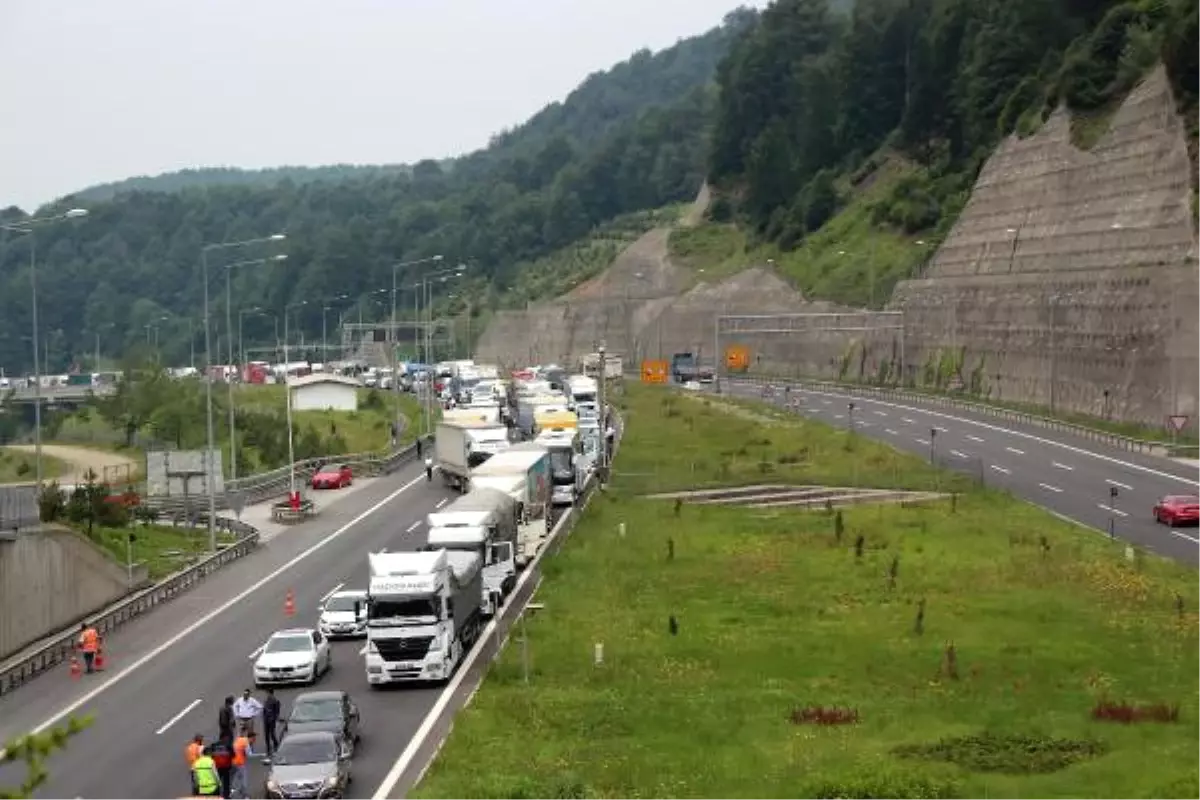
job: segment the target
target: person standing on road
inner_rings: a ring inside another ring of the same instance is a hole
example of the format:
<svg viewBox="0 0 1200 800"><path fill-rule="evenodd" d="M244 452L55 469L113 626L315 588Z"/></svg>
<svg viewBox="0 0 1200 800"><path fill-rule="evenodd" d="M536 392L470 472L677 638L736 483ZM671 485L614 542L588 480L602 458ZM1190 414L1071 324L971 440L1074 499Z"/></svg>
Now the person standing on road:
<svg viewBox="0 0 1200 800"><path fill-rule="evenodd" d="M209 750L220 784L220 795L224 798L230 798L230 789L233 753L231 738L223 737L211 745Z"/></svg>
<svg viewBox="0 0 1200 800"><path fill-rule="evenodd" d="M427 481L432 482L433 466L433 462L432 458L426 457L425 462L425 470L427 478Z"/></svg>
<svg viewBox="0 0 1200 800"><path fill-rule="evenodd" d="M193 793L199 796L212 797L220 796L222 786L218 772L213 758L207 748L195 760L191 765L192 775Z"/></svg>
<svg viewBox="0 0 1200 800"><path fill-rule="evenodd" d="M218 723L218 738L223 738L232 739L233 735L234 721L234 714L233 710L234 696L227 696L219 712Z"/></svg>
<svg viewBox="0 0 1200 800"><path fill-rule="evenodd" d="M269 761L278 747L277 727L281 712L281 705L279 700L276 696L273 688L268 688L266 700L263 705L263 715L266 753L265 760Z"/></svg>
<svg viewBox="0 0 1200 800"><path fill-rule="evenodd" d="M249 798L249 789L248 766L249 760L253 755L253 743L255 739L255 735L252 731L239 736L233 742L232 768L229 795L236 798Z"/></svg>
<svg viewBox="0 0 1200 800"><path fill-rule="evenodd" d="M99 648L99 634L93 626L85 622L81 624L81 630L78 642L78 645L83 655L86 673L90 674L94 672L94 667L96 654Z"/></svg>
<svg viewBox="0 0 1200 800"><path fill-rule="evenodd" d="M239 699L233 705L232 710L238 724L239 732L254 733L254 722L263 709L262 704L251 695L251 690L247 688Z"/></svg>
<svg viewBox="0 0 1200 800"><path fill-rule="evenodd" d="M196 779L195 766L197 761L204 753L203 734L197 734L189 744L185 747L185 756L188 766L192 789L192 793L196 794L199 790Z"/></svg>

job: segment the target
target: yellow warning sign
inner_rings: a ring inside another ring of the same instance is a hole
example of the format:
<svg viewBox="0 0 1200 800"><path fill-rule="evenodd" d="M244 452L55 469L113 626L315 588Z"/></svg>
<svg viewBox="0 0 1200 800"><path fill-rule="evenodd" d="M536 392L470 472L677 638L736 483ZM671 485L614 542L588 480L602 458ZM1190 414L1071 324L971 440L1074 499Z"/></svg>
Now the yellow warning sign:
<svg viewBox="0 0 1200 800"><path fill-rule="evenodd" d="M641 369L642 382L649 384L666 384L669 380L669 363L664 360L647 360L642 362Z"/></svg>
<svg viewBox="0 0 1200 800"><path fill-rule="evenodd" d="M750 352L748 348L742 345L731 345L726 348L725 354L726 368L731 371L747 371L750 361Z"/></svg>

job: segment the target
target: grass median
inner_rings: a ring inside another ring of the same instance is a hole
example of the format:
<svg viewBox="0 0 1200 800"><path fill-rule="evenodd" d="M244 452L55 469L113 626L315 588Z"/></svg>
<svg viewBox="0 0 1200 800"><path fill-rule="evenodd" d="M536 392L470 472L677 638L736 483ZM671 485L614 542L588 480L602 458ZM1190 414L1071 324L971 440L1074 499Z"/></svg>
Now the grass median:
<svg viewBox="0 0 1200 800"><path fill-rule="evenodd" d="M778 470L770 482L843 483L848 466L836 432L814 422L785 423L767 410L732 411L634 386L624 398L627 426L611 491L596 500L560 552L544 563L545 579L536 598L545 608L528 622L531 676L524 682L518 631L513 636L413 797L705 797L1196 796L1197 603L1194 571L1124 549L1001 493L964 486L956 504L846 508L840 539L832 516L822 512L702 507L641 499L635 493L719 482L760 482L758 463L807 445L810 456L803 470ZM926 480L919 458L880 452L864 439L858 446L860 484L911 485ZM603 665L593 665L595 644L604 644Z"/></svg>
<svg viewBox="0 0 1200 800"><path fill-rule="evenodd" d="M0 447L0 484L19 483L34 483L36 472L35 454L26 451ZM43 453L42 458L43 477L47 479L58 477L67 471L67 465L59 459L47 455Z"/></svg>
<svg viewBox="0 0 1200 800"><path fill-rule="evenodd" d="M132 525L125 528L95 527L93 531L93 541L110 554L117 563L126 565L129 554L127 542L131 534L133 563L146 565L150 579L156 581L168 576L208 555L208 536L206 528L193 528L162 525ZM232 544L236 539L234 535L218 530L218 545Z"/></svg>

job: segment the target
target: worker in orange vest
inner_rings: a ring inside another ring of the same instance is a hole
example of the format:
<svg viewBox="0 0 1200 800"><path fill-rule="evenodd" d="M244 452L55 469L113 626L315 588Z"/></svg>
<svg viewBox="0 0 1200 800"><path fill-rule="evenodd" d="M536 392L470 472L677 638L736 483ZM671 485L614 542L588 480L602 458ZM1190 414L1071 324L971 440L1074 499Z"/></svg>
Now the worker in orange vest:
<svg viewBox="0 0 1200 800"><path fill-rule="evenodd" d="M191 787L192 796L198 794L194 769L194 765L197 759L203 754L204 748L204 736L198 733L185 748L185 757L192 786Z"/></svg>
<svg viewBox="0 0 1200 800"><path fill-rule="evenodd" d="M241 734L234 740L233 749L232 770L229 793L230 797L249 798L248 762L250 758L254 755L252 746L255 738L254 731L248 731Z"/></svg>
<svg viewBox="0 0 1200 800"><path fill-rule="evenodd" d="M85 622L81 624L81 631L78 642L79 647L82 652L87 673L93 673L96 654L99 648L100 638L98 633L94 627Z"/></svg>

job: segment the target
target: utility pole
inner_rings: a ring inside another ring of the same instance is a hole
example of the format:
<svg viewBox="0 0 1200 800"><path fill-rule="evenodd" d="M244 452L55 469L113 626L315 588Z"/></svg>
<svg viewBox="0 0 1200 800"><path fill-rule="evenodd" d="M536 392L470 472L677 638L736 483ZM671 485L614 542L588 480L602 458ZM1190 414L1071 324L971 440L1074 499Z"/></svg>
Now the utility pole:
<svg viewBox="0 0 1200 800"><path fill-rule="evenodd" d="M599 415L600 439L599 462L602 486L606 481L607 459L607 431L606 382L606 350L605 345L602 341L597 347L599 371L597 387L597 396Z"/></svg>

